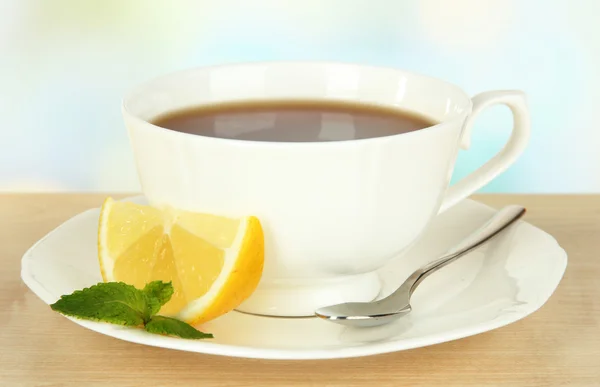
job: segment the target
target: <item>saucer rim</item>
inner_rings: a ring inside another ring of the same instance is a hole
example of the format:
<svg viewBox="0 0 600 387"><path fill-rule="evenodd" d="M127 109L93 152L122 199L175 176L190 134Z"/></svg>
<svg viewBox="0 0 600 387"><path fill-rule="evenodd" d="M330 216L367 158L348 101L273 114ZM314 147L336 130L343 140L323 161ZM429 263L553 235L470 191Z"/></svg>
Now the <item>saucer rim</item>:
<svg viewBox="0 0 600 387"><path fill-rule="evenodd" d="M388 341L357 346L340 347L325 349L287 349L254 347L211 342L210 339L199 341L185 340L163 336L153 335L139 329L118 326L106 323L81 320L67 316L62 316L81 326L98 333L128 342L162 348L213 355L245 358L275 360L319 360L362 357L401 351L453 341L491 331L516 322L539 310L555 292L565 273L568 260L568 255L553 236L526 221L522 221L542 233L546 238L546 243L552 244L554 269L544 282L547 290L539 293L544 296L527 302L528 310L520 310L518 314L503 314L492 320L477 324L464 326L454 329L412 338L399 338ZM75 218L89 216L91 212L97 212L100 208L92 208L81 212L66 220L37 241L26 251L21 260L21 279L38 298L49 305L58 299L36 279L30 267L34 262L34 253L37 247ZM456 204L460 205L466 202L470 205L489 212L496 211L489 206L475 200L467 198ZM120 200L139 200L144 199L143 195L136 195ZM253 318L265 318L259 316ZM241 313L234 311L230 313Z"/></svg>

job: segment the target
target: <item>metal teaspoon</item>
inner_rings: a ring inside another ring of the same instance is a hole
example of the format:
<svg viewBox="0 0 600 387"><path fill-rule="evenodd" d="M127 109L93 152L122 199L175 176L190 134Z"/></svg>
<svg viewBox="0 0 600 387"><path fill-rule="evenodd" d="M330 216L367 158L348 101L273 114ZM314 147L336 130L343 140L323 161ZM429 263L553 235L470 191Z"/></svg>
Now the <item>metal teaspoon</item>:
<svg viewBox="0 0 600 387"><path fill-rule="evenodd" d="M526 209L520 206L512 205L503 208L498 212L484 225L465 239L456 247L439 259L429 263L412 273L398 289L388 296L380 300L371 302L358 302L344 303L320 308L314 313L319 317L337 323L349 326L364 327L383 325L395 320L411 312L410 298L420 283L431 274L461 257L493 238L524 215Z"/></svg>

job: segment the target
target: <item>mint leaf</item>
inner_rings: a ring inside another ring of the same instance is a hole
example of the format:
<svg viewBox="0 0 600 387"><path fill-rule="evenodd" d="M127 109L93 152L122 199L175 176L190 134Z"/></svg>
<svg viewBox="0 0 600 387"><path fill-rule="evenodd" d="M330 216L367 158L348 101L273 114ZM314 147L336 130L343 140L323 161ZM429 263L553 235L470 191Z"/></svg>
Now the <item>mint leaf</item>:
<svg viewBox="0 0 600 387"><path fill-rule="evenodd" d="M170 300L174 291L171 282L154 281L147 284L142 291L133 286L120 282L99 283L91 287L76 291L69 295L64 295L55 303L49 306L54 310L68 316L90 320L111 323L128 326L144 326L145 330L151 333L173 336L189 339L196 339L213 338L212 334L203 333L186 323L177 319L156 315L162 306Z"/></svg>
<svg viewBox="0 0 600 387"><path fill-rule="evenodd" d="M148 313L150 317L151 317L158 313L161 307L168 302L171 298L173 294L174 290L171 282L153 281L145 286L143 290L147 300L148 309Z"/></svg>
<svg viewBox="0 0 600 387"><path fill-rule="evenodd" d="M182 321L172 318L161 316L153 316L145 326L145 330L151 333L173 336L188 339L198 339L213 338L213 335L199 331L190 325Z"/></svg>
<svg viewBox="0 0 600 387"><path fill-rule="evenodd" d="M120 282L111 282L109 283L100 283L85 289L76 291L69 295L64 295L55 303L50 306L53 310L69 316L91 320L111 323L128 326L140 326L150 320L149 310L145 294L133 286Z"/></svg>

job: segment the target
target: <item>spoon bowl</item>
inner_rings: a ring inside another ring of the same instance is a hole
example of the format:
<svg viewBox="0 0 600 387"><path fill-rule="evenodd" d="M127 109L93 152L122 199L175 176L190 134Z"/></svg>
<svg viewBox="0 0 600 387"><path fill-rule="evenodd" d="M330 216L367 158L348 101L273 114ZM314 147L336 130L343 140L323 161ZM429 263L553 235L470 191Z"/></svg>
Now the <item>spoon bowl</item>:
<svg viewBox="0 0 600 387"><path fill-rule="evenodd" d="M385 310L376 302L366 303L356 302L344 303L318 309L315 314L321 318L343 325L358 327L372 327L386 324L403 316L411 311L411 307L408 303L403 307L399 309Z"/></svg>

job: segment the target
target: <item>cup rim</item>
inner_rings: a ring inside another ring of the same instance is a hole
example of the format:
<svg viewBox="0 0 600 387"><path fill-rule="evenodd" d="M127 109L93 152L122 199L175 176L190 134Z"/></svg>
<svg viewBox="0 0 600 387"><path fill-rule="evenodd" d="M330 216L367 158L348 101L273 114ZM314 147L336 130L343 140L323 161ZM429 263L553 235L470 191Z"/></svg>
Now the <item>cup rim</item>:
<svg viewBox="0 0 600 387"><path fill-rule="evenodd" d="M319 146L346 146L361 143L374 143L416 135L422 132L429 132L463 120L472 112L472 99L465 91L455 84L435 77L416 72L390 66L383 66L341 61L296 60L292 61L284 60L270 60L266 61L233 62L203 66L196 66L159 75L149 79L137 85L124 94L121 101L121 109L124 116L149 130L166 133L195 141L211 141L222 144L226 143L245 146L294 147ZM319 65L348 66L376 70L389 70L409 74L423 79L437 82L448 86L463 96L467 103L463 112L450 119L441 121L436 124L414 131L407 132L384 136L347 140L313 141L297 142L281 141L248 140L229 138L213 137L176 131L161 127L139 117L128 109L127 102L143 87L161 79L176 77L202 69L208 71L223 68L269 65L284 65Z"/></svg>

